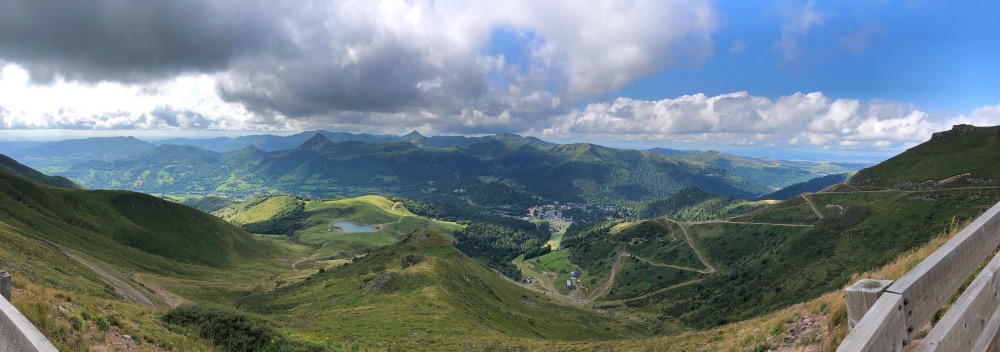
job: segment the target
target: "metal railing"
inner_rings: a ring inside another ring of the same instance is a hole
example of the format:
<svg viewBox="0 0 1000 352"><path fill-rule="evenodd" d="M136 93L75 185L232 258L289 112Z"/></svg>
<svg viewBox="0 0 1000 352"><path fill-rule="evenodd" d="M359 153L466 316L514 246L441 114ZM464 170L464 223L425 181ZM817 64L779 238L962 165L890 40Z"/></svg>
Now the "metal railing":
<svg viewBox="0 0 1000 352"><path fill-rule="evenodd" d="M11 276L5 271L0 271L0 317L0 352L32 352L36 351L43 352L57 352L57 350L45 336L25 317L10 303L11 295Z"/></svg>

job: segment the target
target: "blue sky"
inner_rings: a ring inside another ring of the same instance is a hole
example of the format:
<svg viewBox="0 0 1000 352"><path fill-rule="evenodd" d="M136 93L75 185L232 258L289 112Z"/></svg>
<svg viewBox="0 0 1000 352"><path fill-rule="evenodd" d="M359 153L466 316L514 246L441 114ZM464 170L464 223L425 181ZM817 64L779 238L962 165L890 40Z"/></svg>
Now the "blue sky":
<svg viewBox="0 0 1000 352"><path fill-rule="evenodd" d="M747 154L828 154L869 160L893 155L955 124L1000 125L1000 1L749 1L575 0L480 2L453 0L305 0L292 4L227 0L208 2L189 0L161 3L81 0L53 10L42 2L15 2L11 11L0 12L0 139L45 139L131 134L148 138L272 133L285 134L314 129L401 134L416 130L427 135L513 132L561 142L583 141L629 148L715 149Z"/></svg>
<svg viewBox="0 0 1000 352"><path fill-rule="evenodd" d="M820 13L821 20L800 36L801 57L788 62L772 45L781 37L780 23L786 20L780 13L780 7L801 8L805 3L786 2L768 3L757 1L723 1L718 4L723 24L713 41L714 55L701 64L667 69L643 78L614 94L651 100L699 92L714 95L746 90L753 94L773 98L796 92L822 91L828 96L837 98L884 99L909 103L929 112L960 113L1000 102L1000 1L939 2L839 1L814 2L814 10ZM745 49L732 51L735 44L745 42Z"/></svg>

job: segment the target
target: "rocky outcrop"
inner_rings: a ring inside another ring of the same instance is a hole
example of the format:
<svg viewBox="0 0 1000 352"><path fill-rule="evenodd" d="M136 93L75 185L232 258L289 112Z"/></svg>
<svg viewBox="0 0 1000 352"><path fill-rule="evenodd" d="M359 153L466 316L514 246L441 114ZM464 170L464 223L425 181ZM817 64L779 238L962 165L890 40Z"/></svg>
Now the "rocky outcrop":
<svg viewBox="0 0 1000 352"><path fill-rule="evenodd" d="M406 269L406 268L415 264L419 263L420 259L421 259L420 256L414 253L404 255L401 259L401 269Z"/></svg>

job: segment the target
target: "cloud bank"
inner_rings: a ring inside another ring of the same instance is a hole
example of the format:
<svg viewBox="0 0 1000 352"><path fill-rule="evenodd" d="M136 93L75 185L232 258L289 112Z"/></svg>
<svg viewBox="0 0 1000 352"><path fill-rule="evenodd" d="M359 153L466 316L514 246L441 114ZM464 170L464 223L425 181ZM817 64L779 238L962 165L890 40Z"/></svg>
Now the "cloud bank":
<svg viewBox="0 0 1000 352"><path fill-rule="evenodd" d="M947 118L935 118L907 104L882 100L832 99L819 92L793 94L773 100L743 92L708 97L702 94L652 101L618 98L612 102L592 104L554 119L551 126L534 132L544 136L558 137L576 135L618 136L630 140L671 140L704 144L722 140L747 145L898 148L926 141L933 132L950 129L953 124L1000 125L1000 104L978 108L970 113Z"/></svg>
<svg viewBox="0 0 1000 352"><path fill-rule="evenodd" d="M298 119L321 118L332 124L361 112L386 113L427 113L464 119L477 113L497 117L524 109L515 103L548 94L565 101L595 96L618 88L671 64L703 61L711 52L711 34L718 27L713 4L697 1L544 1L517 0L498 2L450 0L437 1L371 0L269 2L254 0L205 1L183 0L151 3L121 0L81 0L68 4L54 0L24 1L0 0L0 58L25 68L35 83L79 82L90 84L108 82L153 86L183 75L209 74L215 79L218 96L228 102L239 103L257 115ZM525 58L511 63L502 51L491 47L497 34L530 37L516 50Z"/></svg>
<svg viewBox="0 0 1000 352"><path fill-rule="evenodd" d="M403 133L413 129L436 134L516 132L555 138L571 137L791 146L897 148L921 141L955 123L1000 124L1000 103L956 116L935 116L904 103L882 100L833 99L818 91L767 98L742 92L712 96L697 94L652 101L613 97L634 81L671 67L700 65L713 55L713 37L722 23L714 2L679 0L572 1L356 0L329 1L185 0L154 2L118 0L34 1L0 0L0 125L0 129L54 129L105 130L122 129L286 131L320 128L353 131ZM794 63L803 58L805 40L835 15L811 1L779 8L780 30L770 48L781 63ZM875 23L839 37L839 45L861 56L874 38L887 32ZM730 56L752 56L756 46L742 39L724 43Z"/></svg>

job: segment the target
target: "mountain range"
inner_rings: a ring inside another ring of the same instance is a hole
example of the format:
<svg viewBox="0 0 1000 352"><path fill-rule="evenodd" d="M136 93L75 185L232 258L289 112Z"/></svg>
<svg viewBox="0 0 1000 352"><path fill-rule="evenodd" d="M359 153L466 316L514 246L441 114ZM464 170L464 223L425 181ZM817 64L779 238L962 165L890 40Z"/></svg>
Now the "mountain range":
<svg viewBox="0 0 1000 352"><path fill-rule="evenodd" d="M210 214L144 194L127 191L85 190L47 186L45 175L6 159L0 173L0 266L15 274L15 305L61 349L78 350L108 348L128 335L145 347L180 350L229 350L239 342L253 350L448 349L655 350L765 350L798 346L835 346L847 329L841 290L855 275L892 264L897 256L913 256L1000 200L995 148L1000 142L998 129L959 126L880 164L858 172L847 181L780 201L758 202L746 212L732 209L745 203L715 196L699 186L681 188L656 203L660 210L637 217L570 225L564 232L551 232L555 250L526 253L513 261L538 281L512 282L450 244L454 235L473 228L468 221L446 222L418 216L417 203L372 196L358 199L318 200L267 197L231 206L220 215L259 227L285 227L281 222L259 223L239 211L244 208L283 220L303 220L293 236L255 236ZM258 160L256 164L226 170L228 175L266 169L282 176L266 182L295 181L293 177L318 174L354 182L371 174L372 170L327 170L337 165L355 169L372 160L401 164L415 175L394 174L401 180L441 176L424 162L481 182L490 175L471 173L465 162L495 173L492 192L540 192L519 182L522 173L545 172L513 161L522 160L578 175L602 175L598 166L621 165L655 171L661 165L698 170L704 177L727 184L703 163L719 164L728 159L710 152L683 162L650 152L624 151L590 145L539 145L494 139L461 147L422 148L408 142L377 143L337 142L315 136L294 149L272 152L249 146L222 154L191 146L163 145L159 159L144 153L151 168L172 161L170 174L187 181L188 173L227 168L225 160ZM392 229L392 234L348 234L334 228L336 221L360 222ZM725 218L706 219L691 213L692 207L729 215ZM140 163L137 157L93 164ZM250 190L265 184L226 182ZM445 179L427 185L449 185L448 193L457 193ZM451 206L467 208L469 197Z"/></svg>
<svg viewBox="0 0 1000 352"><path fill-rule="evenodd" d="M414 133L397 138L410 140L373 143L352 140L339 142L328 137L332 133L314 133L310 138L290 149L269 151L252 144L220 153L196 146L167 144L114 161L94 160L74 165L60 174L91 188L124 189L157 194L213 194L241 198L267 192L287 193L310 197L333 194L355 196L369 193L392 194L416 197L437 192L452 193L485 182L500 182L514 191L555 201L611 204L649 200L667 196L683 188L695 186L713 194L745 198L754 198L792 184L833 173L852 171L860 165L825 163L789 164L774 160L756 160L715 152L691 152L668 156L653 152L617 149L584 143L559 145L509 134L480 137L424 137ZM300 134L280 139L286 142L302 138ZM358 135L332 134L340 139ZM362 135L369 139L382 137Z"/></svg>

